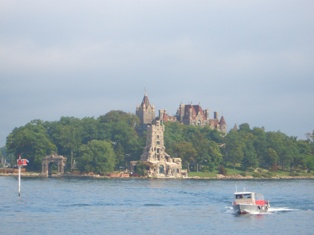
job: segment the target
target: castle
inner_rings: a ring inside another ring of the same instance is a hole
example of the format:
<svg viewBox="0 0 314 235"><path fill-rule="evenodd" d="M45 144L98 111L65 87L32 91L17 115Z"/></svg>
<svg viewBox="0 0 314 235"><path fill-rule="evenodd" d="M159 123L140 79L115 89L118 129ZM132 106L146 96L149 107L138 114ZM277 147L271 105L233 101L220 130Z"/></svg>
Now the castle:
<svg viewBox="0 0 314 235"><path fill-rule="evenodd" d="M214 112L214 116L213 119L210 119L208 110L203 110L200 105L195 105L189 104L185 105L181 103L178 109L176 115L172 116L168 115L164 109L159 110L159 114L158 119L163 122L177 122L181 123L185 125L192 125L203 126L207 125L214 129L226 134L227 132L227 125L225 120L223 116L219 119L218 112ZM139 104L136 108L136 116L138 116L140 120L140 128L144 129L156 118L155 113L155 106L150 104L146 91L140 106Z"/></svg>
<svg viewBox="0 0 314 235"><path fill-rule="evenodd" d="M159 110L159 117L155 118L155 110L154 106L150 104L147 94L145 93L141 105L136 107L136 114L140 120L140 127L142 130L146 129L147 131L146 145L142 154L140 161L147 163L146 166L146 173L148 177L165 178L163 177L172 178L187 177L187 170L182 170L182 162L181 158L173 158L168 154L166 153L164 143L164 122L179 122L185 125L194 125L203 126L208 125L212 128L220 131L226 134L227 128L223 115L219 121L217 112L214 113L214 119L209 119L208 110L204 110L198 105L180 105L178 110L175 116L168 115L165 110ZM130 171L136 171L138 161L130 161Z"/></svg>
<svg viewBox="0 0 314 235"><path fill-rule="evenodd" d="M147 176L151 177L160 178L179 178L187 176L187 170L182 170L182 165L181 158L173 158L165 152L164 139L164 126L159 120L155 119L151 124L147 126L147 133L146 146L141 156L140 161L148 163L146 166L146 172ZM130 161L130 170L135 171L138 161Z"/></svg>

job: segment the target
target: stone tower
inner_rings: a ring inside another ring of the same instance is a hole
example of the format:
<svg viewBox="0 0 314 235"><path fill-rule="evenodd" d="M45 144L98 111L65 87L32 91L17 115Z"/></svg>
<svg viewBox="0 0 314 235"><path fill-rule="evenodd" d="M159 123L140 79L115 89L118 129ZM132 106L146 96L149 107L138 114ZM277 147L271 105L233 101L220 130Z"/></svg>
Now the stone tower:
<svg viewBox="0 0 314 235"><path fill-rule="evenodd" d="M146 175L150 177L163 178L179 178L187 176L187 170L182 170L182 163L181 158L173 158L165 152L164 141L164 125L160 121L155 119L152 124L147 126L147 133L146 146L141 156L140 161L147 162ZM134 171L137 163L136 161L130 161L131 171Z"/></svg>
<svg viewBox="0 0 314 235"><path fill-rule="evenodd" d="M147 125L151 124L152 122L155 118L155 110L154 106L150 104L146 91L143 98L143 99L140 105L136 107L136 116L138 116L140 120L140 126L142 129L146 129Z"/></svg>
<svg viewBox="0 0 314 235"><path fill-rule="evenodd" d="M160 121L156 120L154 124L147 127L147 131L146 146L142 155L141 156L141 161L147 161L152 162L165 161L165 158L170 157L165 151L164 142L164 125L161 125Z"/></svg>
<svg viewBox="0 0 314 235"><path fill-rule="evenodd" d="M227 132L227 125L225 120L223 116L222 116L220 120L220 124L219 122L220 126L220 131L226 134Z"/></svg>

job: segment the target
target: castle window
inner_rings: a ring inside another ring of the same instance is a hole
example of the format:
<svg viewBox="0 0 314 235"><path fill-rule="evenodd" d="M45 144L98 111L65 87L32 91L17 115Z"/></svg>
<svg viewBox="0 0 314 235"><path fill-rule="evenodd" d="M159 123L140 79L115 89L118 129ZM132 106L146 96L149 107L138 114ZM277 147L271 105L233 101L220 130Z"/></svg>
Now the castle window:
<svg viewBox="0 0 314 235"><path fill-rule="evenodd" d="M160 141L157 141L156 144L159 145L160 145Z"/></svg>
<svg viewBox="0 0 314 235"><path fill-rule="evenodd" d="M164 167L165 166L161 165L159 167L159 172L160 174L164 174Z"/></svg>

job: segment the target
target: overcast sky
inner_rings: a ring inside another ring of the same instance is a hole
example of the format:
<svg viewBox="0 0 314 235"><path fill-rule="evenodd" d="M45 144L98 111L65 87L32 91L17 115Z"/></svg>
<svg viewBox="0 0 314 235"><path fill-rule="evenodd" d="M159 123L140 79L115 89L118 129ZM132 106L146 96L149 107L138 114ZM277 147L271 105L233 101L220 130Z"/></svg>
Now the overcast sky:
<svg viewBox="0 0 314 235"><path fill-rule="evenodd" d="M150 102L155 105L156 110L166 109L169 114L175 114L180 104L200 104L203 109L209 109L211 116L215 110L224 115L229 130L236 124L248 123L252 127L264 127L266 131L279 131L305 140L305 134L314 130L314 0L193 0L119 0L115 1L99 0L0 0L0 147L5 146L6 138L15 127L23 126L32 120L57 121L63 116L84 117L98 117L112 110L121 110L126 112L135 113L136 105L140 104L146 89Z"/></svg>

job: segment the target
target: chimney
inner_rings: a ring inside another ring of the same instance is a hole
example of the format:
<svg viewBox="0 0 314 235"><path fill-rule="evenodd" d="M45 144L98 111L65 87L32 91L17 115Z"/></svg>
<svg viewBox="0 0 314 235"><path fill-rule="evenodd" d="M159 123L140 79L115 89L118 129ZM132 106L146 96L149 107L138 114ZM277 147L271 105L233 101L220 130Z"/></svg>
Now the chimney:
<svg viewBox="0 0 314 235"><path fill-rule="evenodd" d="M217 120L219 119L218 114L218 112L214 112L214 119L218 119Z"/></svg>

